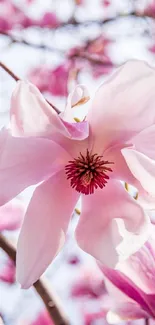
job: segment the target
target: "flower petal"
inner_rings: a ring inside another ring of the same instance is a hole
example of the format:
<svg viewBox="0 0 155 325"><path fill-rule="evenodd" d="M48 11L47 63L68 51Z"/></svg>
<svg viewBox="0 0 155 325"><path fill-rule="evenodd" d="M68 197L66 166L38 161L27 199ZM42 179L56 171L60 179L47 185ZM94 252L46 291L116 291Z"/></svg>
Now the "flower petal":
<svg viewBox="0 0 155 325"><path fill-rule="evenodd" d="M36 87L32 84L28 82L22 81L18 81L18 82L12 96L11 105L11 128L13 136L28 136L33 135L46 136L50 136L54 134L60 134L68 138L79 139L88 137L88 122L83 122L81 127L76 123L73 125L69 123L64 123L61 117L55 111L47 102ZM80 129L80 135L79 132L79 127ZM78 129L76 133L76 128ZM81 134L83 130L83 135Z"/></svg>
<svg viewBox="0 0 155 325"><path fill-rule="evenodd" d="M104 156L106 161L113 162L113 164L111 165L112 171L112 173L110 173L110 177L116 179L123 181L135 186L137 181L130 170L121 152L122 146L115 146L111 147L103 153L103 158Z"/></svg>
<svg viewBox="0 0 155 325"><path fill-rule="evenodd" d="M115 266L119 260L125 259L142 246L148 236L148 229L149 219L145 215L142 208L137 203L124 189L121 183L116 181L110 180L104 189L96 191L93 195L82 197L82 214L76 230L76 236L78 243L82 249L92 255L97 259L111 267Z"/></svg>
<svg viewBox="0 0 155 325"><path fill-rule="evenodd" d="M16 196L27 187L38 183L50 177L54 173L63 168L65 164L70 158L69 154L60 146L51 140L43 138L30 137L26 137L16 138L11 136L7 130L2 130L0 134L0 201L0 205L2 205Z"/></svg>
<svg viewBox="0 0 155 325"><path fill-rule="evenodd" d="M90 110L87 119L90 124L90 131L94 139L95 145L97 151L102 148L106 148L117 143L124 143L134 136L145 128L154 124L155 118L155 112L154 108L155 96L154 88L155 80L155 70L142 61L133 60L126 63L114 73L111 78L100 87L96 94Z"/></svg>
<svg viewBox="0 0 155 325"><path fill-rule="evenodd" d="M88 90L84 85L80 84L75 87L75 88L70 94L68 97L66 108L67 109L63 110L65 111L60 114L63 120L70 122L75 123L75 121L73 117L73 112L72 108L79 105L85 104L90 98Z"/></svg>
<svg viewBox="0 0 155 325"><path fill-rule="evenodd" d="M147 297L143 291L139 288L137 286L131 279L125 276L125 275L118 271L107 268L105 266L101 266L103 273L108 280L108 281L105 282L109 293L112 298L114 301L114 311L120 315L120 317L138 318L143 316L144 317L146 311L149 315L153 316L153 313L149 305L149 301L147 301Z"/></svg>
<svg viewBox="0 0 155 325"><path fill-rule="evenodd" d="M142 248L134 254L126 261L123 263L121 263L119 267L120 271L133 280L136 285L140 288L147 294L155 294L155 276L154 272L155 268L155 246L154 233L153 231L152 235Z"/></svg>
<svg viewBox="0 0 155 325"><path fill-rule="evenodd" d="M6 204L1 207L0 208L0 231L9 230L14 230L18 229L21 225L24 216L25 210L25 209L24 205L21 200L17 199L15 199Z"/></svg>
<svg viewBox="0 0 155 325"><path fill-rule="evenodd" d="M150 158L155 160L155 125L153 125L145 129L134 137L132 140L133 143L136 150L139 151L144 154Z"/></svg>
<svg viewBox="0 0 155 325"><path fill-rule="evenodd" d="M138 180L141 184L144 189L153 196L155 196L155 160L153 160L150 158L149 158L142 153L139 152L133 149L129 149L125 148L127 149L122 149L122 153L129 167L135 178L139 179Z"/></svg>
<svg viewBox="0 0 155 325"><path fill-rule="evenodd" d="M23 288L29 288L41 275L61 248L64 243L65 235L67 229L71 214L78 199L79 195L76 191L71 188L67 179L64 171L59 172L47 181L43 183L35 190L27 211L19 238L17 252L17 279L21 284Z"/></svg>

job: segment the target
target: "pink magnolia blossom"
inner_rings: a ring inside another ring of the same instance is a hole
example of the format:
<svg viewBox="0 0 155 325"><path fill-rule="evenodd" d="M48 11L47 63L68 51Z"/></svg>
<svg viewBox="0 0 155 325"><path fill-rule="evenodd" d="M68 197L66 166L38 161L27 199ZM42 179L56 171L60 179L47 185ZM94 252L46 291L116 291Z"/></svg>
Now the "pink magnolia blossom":
<svg viewBox="0 0 155 325"><path fill-rule="evenodd" d="M70 66L68 62L67 63L59 65L59 66L53 69L47 66L42 66L34 68L29 74L28 79L32 82L38 87L41 92L48 92L56 96L67 96L67 83L69 74Z"/></svg>
<svg viewBox="0 0 155 325"><path fill-rule="evenodd" d="M118 315L120 319L127 319L150 318L155 318L155 245L154 230L151 237L139 251L134 254L126 261L120 264L118 268L118 271L109 269L105 267L102 267L103 272L107 280L105 280L106 286L113 303L111 304L113 312Z"/></svg>
<svg viewBox="0 0 155 325"><path fill-rule="evenodd" d="M120 67L113 76L99 88L91 104L86 120L76 123L73 118L71 107L84 102L88 99L88 92L84 86L77 86L73 93L69 96L67 106L64 112L58 115L44 99L37 88L28 82L19 81L13 94L11 104L11 126L12 136L6 129L1 132L0 143L1 147L0 162L0 204L7 202L30 185L41 183L35 190L27 210L19 237L17 253L17 279L25 289L31 286L40 276L64 244L65 236L73 209L81 196L82 206L81 216L75 233L77 241L81 248L103 263L113 267L121 260L125 259L141 247L148 236L149 219L140 205L129 194L124 188L120 180L127 182L154 195L155 191L154 179L155 173L155 152L154 148L155 112L154 108L155 96L154 90L155 70L143 62L134 60L127 63Z"/></svg>

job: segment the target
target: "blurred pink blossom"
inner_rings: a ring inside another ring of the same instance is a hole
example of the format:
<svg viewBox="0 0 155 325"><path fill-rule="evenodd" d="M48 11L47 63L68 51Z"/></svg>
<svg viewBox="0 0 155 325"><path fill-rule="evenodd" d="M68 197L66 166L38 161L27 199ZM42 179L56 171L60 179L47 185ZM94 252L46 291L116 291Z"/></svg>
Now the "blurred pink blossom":
<svg viewBox="0 0 155 325"><path fill-rule="evenodd" d="M102 1L103 5L103 6L107 7L111 5L111 0L104 0Z"/></svg>
<svg viewBox="0 0 155 325"><path fill-rule="evenodd" d="M37 67L32 70L31 71L28 76L29 80L37 86L41 92L48 92L56 96L67 96L67 83L69 75L70 68L70 64L68 62L64 64L62 64L53 69L47 66L41 66Z"/></svg>
<svg viewBox="0 0 155 325"><path fill-rule="evenodd" d="M88 44L87 49L89 53L101 55L105 56L106 55L108 50L108 46L112 43L113 43L113 41L105 36L103 35L100 36L93 41Z"/></svg>
<svg viewBox="0 0 155 325"><path fill-rule="evenodd" d="M110 60L108 64L108 61L105 61L105 65L104 63L99 65L92 65L91 70L92 68L92 74L94 78L97 78L102 76L103 75L108 74L112 71L113 67L113 64Z"/></svg>
<svg viewBox="0 0 155 325"><path fill-rule="evenodd" d="M15 199L0 207L0 231L9 230L9 231L19 229L23 220L24 215L25 211L25 207L22 201L18 199ZM16 272L14 263L13 263L9 258L0 272L0 281L7 282L11 284L15 282L15 272Z"/></svg>
<svg viewBox="0 0 155 325"><path fill-rule="evenodd" d="M16 27L20 26L27 27L30 23L29 19L26 16L23 11L16 6L13 2L7 0L3 1L1 0L0 5L0 30L5 32L11 29L16 26ZM8 18L9 16L9 20Z"/></svg>
<svg viewBox="0 0 155 325"><path fill-rule="evenodd" d="M57 27L60 23L55 13L49 12L45 12L41 18L39 19L33 19L27 16L24 11L13 3L13 1L5 0L6 1L0 0L0 30L4 32L6 32L14 28L20 27L27 28L33 26L39 26L43 28L44 27L53 28ZM30 3L29 4L33 1L31 0L30 0L26 2Z"/></svg>
<svg viewBox="0 0 155 325"><path fill-rule="evenodd" d="M2 269L1 271L0 269L0 281L7 282L5 283L13 284L15 282L15 278L16 270L15 265L9 258L5 264L5 265Z"/></svg>
<svg viewBox="0 0 155 325"><path fill-rule="evenodd" d="M103 35L98 37L95 40L88 42L88 44L84 46L81 46L73 48L69 51L69 58L76 58L76 60L80 61L84 60L85 62L85 58L87 58L87 66L84 62L83 67L81 64L82 69L86 70L87 69L91 69L92 74L94 78L97 78L105 74L106 74L110 73L113 67L113 63L108 54L109 50L109 46L114 42Z"/></svg>
<svg viewBox="0 0 155 325"><path fill-rule="evenodd" d="M149 51L153 53L154 55L155 51L155 44L153 44L153 45L149 47Z"/></svg>
<svg viewBox="0 0 155 325"><path fill-rule="evenodd" d="M45 311L41 313L40 313L38 317L37 317L35 321L34 321L29 325L54 325L54 324L46 311Z"/></svg>
<svg viewBox="0 0 155 325"><path fill-rule="evenodd" d="M91 265L88 270L86 267L82 266L80 271L80 275L77 281L73 286L71 290L71 298L76 302L78 302L78 307L80 304L80 312L83 318L84 324L85 325L90 325L94 322L99 319L106 324L106 320L105 320L107 312L109 311L110 304L109 299L106 288L104 284L104 278L97 267L97 266L92 268ZM93 305L93 310L92 308Z"/></svg>
<svg viewBox="0 0 155 325"><path fill-rule="evenodd" d="M155 17L155 0L151 0L151 1L146 7L144 10L144 15L147 15L151 17Z"/></svg>
<svg viewBox="0 0 155 325"><path fill-rule="evenodd" d="M89 98L88 90L82 85L77 86L69 96L65 111L58 115L42 96L37 88L28 82L19 81L12 96L11 107L11 130L13 137L6 129L1 132L0 142L2 146L0 158L0 201L1 205L8 201L30 185L39 184L34 192L27 210L19 237L17 252L17 277L23 288L27 288L37 280L64 244L65 236L73 209L81 196L82 210L77 228L75 233L77 242L81 248L108 266L115 267L119 261L127 258L141 247L148 237L149 225L149 218L141 207L124 188L120 180L126 181L138 189L142 189L155 196L154 179L155 170L154 129L155 112L154 108L155 92L154 94L155 71L142 61L132 60L121 66L109 80L99 88L91 104L86 120L76 123L73 117L73 111L72 107L86 102ZM43 252L41 260L39 252Z"/></svg>
<svg viewBox="0 0 155 325"><path fill-rule="evenodd" d="M51 12L46 12L43 16L38 23L39 26L40 24L40 28L41 27L56 28L57 27L61 24L60 23L55 13Z"/></svg>
<svg viewBox="0 0 155 325"><path fill-rule="evenodd" d="M85 0L75 0L76 5L80 5L79 6L84 4Z"/></svg>

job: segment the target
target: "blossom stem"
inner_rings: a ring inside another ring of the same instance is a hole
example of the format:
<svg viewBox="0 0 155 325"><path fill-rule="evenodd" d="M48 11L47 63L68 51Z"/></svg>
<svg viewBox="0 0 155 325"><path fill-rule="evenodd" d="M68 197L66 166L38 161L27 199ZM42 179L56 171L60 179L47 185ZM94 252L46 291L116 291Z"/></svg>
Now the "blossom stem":
<svg viewBox="0 0 155 325"><path fill-rule="evenodd" d="M149 325L149 318L146 318L145 321L145 325Z"/></svg>
<svg viewBox="0 0 155 325"><path fill-rule="evenodd" d="M5 64L0 61L0 67L8 73L15 81L19 81L21 79L16 75L13 73L15 72L11 72L13 71L9 69ZM54 105L47 100L46 100L48 103L56 112L57 113L59 114L60 112L60 110Z"/></svg>
<svg viewBox="0 0 155 325"><path fill-rule="evenodd" d="M48 289L43 282L44 281L38 280L39 281L35 282L33 286L41 298L44 303L49 314L51 318L55 325L68 325L70 324L66 321L65 317L56 304L53 298L49 292ZM12 244L1 234L0 235L0 248L2 248L7 254L14 263L16 263L16 251Z"/></svg>

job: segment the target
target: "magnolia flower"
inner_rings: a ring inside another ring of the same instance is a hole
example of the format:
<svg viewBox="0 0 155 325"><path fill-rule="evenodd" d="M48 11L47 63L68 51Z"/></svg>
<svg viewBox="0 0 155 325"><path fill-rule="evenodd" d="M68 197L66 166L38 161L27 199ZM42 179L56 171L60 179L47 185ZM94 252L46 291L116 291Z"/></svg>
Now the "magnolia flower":
<svg viewBox="0 0 155 325"><path fill-rule="evenodd" d="M105 276L105 283L110 297L113 302L111 305L111 310L117 317L118 321L122 319L155 318L155 246L154 231L151 237L140 250L130 257L127 261L120 264L117 271L105 267L101 267L102 271ZM109 313L111 316L111 312Z"/></svg>
<svg viewBox="0 0 155 325"><path fill-rule="evenodd" d="M139 188L143 188L155 195L155 184L154 179L155 173L154 148L155 112L154 108L155 98L154 86L155 78L155 70L143 62L139 61L131 61L122 66L109 80L98 89L85 121L77 123L73 119L71 107L84 102L89 98L85 86L78 86L69 97L67 106L64 112L58 115L44 99L36 87L27 82L19 81L13 94L11 104L11 123L12 137L6 129L2 131L0 141L1 146L0 159L0 204L3 204L31 185L41 182L35 190L28 207L19 237L17 253L17 279L25 289L31 286L40 276L64 244L65 236L73 209L81 196L82 206L81 216L76 231L76 239L81 248L103 263L114 267L119 260L125 259L142 245L148 236L148 218L139 204L129 195L119 180L125 181Z"/></svg>

